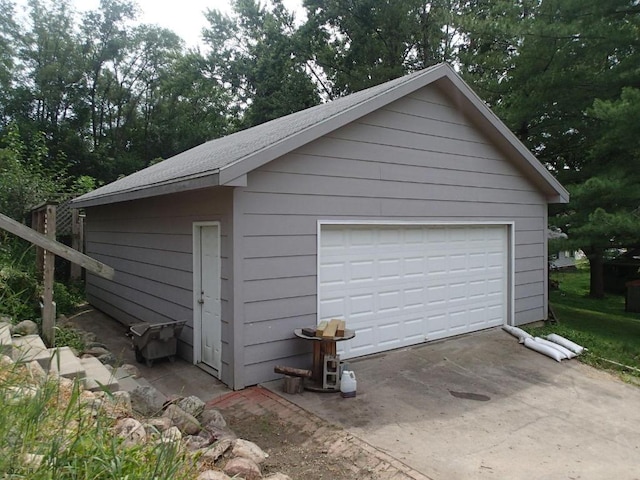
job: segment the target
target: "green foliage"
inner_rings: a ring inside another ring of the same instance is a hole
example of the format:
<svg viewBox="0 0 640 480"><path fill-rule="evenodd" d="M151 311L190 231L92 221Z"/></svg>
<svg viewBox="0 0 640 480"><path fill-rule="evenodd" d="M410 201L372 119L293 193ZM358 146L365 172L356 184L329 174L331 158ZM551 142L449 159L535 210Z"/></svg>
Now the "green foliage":
<svg viewBox="0 0 640 480"><path fill-rule="evenodd" d="M456 12L460 7L460 2L448 0L438 0L427 2L415 0L396 2L373 0L359 0L347 2L336 0L305 0L303 3L307 11L308 19L303 29L315 62L321 67L329 83L323 87L330 97L340 96L367 88L401 76L407 72L420 69L439 62L454 61L456 49Z"/></svg>
<svg viewBox="0 0 640 480"><path fill-rule="evenodd" d="M530 330L532 334L541 335L555 332L572 340L590 349L580 359L586 363L599 368L623 372L627 375L634 376L640 379L640 373L630 369L625 369L609 361L640 369L640 352L637 347L637 338L640 338L640 315L624 311L624 297L620 295L609 295L604 299L595 299L588 297L590 283L588 269L580 269L576 272L554 273L552 278L559 282L560 289L551 292L550 299L560 323Z"/></svg>
<svg viewBox="0 0 640 480"><path fill-rule="evenodd" d="M42 157L46 149L43 144L42 135L37 135L31 146L31 153L20 138L17 125L13 122L8 128L6 140L7 147L0 149L0 210L6 215L18 220L23 218L30 208L43 201L57 196L58 185L55 178L51 177L41 164Z"/></svg>
<svg viewBox="0 0 640 480"><path fill-rule="evenodd" d="M35 247L22 240L0 232L0 315L11 317L16 322L27 319L32 319L39 322L40 316L39 299L41 292L41 288L36 279L35 266ZM84 303L84 287L83 283L66 284L54 281L54 298L57 308L57 313L61 315L68 315L74 312L79 304Z"/></svg>
<svg viewBox="0 0 640 480"><path fill-rule="evenodd" d="M0 402L3 407L0 411L0 470L6 478L28 478L32 480L117 478L165 480L194 478L195 469L184 452L173 443L160 443L150 442L144 445L128 446L113 434L112 428L115 422L117 407L110 409L106 405L111 403L109 397L96 409L82 394L78 383L66 387L50 379L34 380L23 365L13 364L4 366L0 375ZM28 461L32 455L42 455L41 462Z"/></svg>
<svg viewBox="0 0 640 480"><path fill-rule="evenodd" d="M56 347L67 346L73 348L77 352L81 352L85 350L85 345L84 338L78 330L68 325L63 325L61 326L56 326L54 337Z"/></svg>
<svg viewBox="0 0 640 480"><path fill-rule="evenodd" d="M54 282L54 300L56 303L57 314L62 315L67 315L73 313L82 302L83 304L85 300L84 289L84 284L80 282L67 284L59 282Z"/></svg>
<svg viewBox="0 0 640 480"><path fill-rule="evenodd" d="M33 248L21 240L0 233L0 315L10 317L16 322L23 320L36 318L38 295L39 289L34 274L34 261Z"/></svg>
<svg viewBox="0 0 640 480"><path fill-rule="evenodd" d="M233 16L227 16L216 10L209 10L206 14L209 25L203 33L204 39L211 48L208 63L214 76L224 83L230 85L234 103L239 115L238 127L245 128L304 109L319 103L319 97L314 84L306 71L309 58L304 54L302 33L295 28L293 15L287 11L280 0L274 0L270 9L255 0L235 0L232 5L234 10Z"/></svg>

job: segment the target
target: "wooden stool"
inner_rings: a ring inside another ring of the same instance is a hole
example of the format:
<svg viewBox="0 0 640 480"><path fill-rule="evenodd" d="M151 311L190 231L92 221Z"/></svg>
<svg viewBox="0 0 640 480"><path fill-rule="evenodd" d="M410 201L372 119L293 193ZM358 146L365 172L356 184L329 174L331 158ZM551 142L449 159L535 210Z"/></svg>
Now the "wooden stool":
<svg viewBox="0 0 640 480"><path fill-rule="evenodd" d="M312 374L311 370L301 369L283 366L274 366L274 372L285 375L283 380L283 391L289 394L302 393L304 387L303 382L304 378L310 378Z"/></svg>

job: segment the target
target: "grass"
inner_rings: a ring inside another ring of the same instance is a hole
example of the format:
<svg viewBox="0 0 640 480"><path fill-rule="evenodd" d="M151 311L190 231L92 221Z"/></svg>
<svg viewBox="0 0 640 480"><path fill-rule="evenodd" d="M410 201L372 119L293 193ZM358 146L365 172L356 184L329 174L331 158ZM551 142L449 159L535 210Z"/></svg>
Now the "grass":
<svg viewBox="0 0 640 480"><path fill-rule="evenodd" d="M92 404L93 400L75 383L61 383L46 376L39 378L23 364L8 362L5 357L0 370L0 465L0 478L7 479L50 480L55 479L116 479L183 480L194 478L194 466L186 453L173 443L157 443L152 440L142 445L127 445L111 432L117 417L122 415L117 406L103 400L102 406L96 409Z"/></svg>
<svg viewBox="0 0 640 480"><path fill-rule="evenodd" d="M609 294L603 299L588 298L589 286L589 269L583 267L574 272L553 273L552 278L559 282L559 289L551 291L550 302L559 320L557 324L549 324L543 327L530 329L530 333L539 336L551 333L556 333L588 348L587 352L580 357L582 361L598 368L615 371L634 383L640 383L640 314L624 312L625 301L622 295Z"/></svg>

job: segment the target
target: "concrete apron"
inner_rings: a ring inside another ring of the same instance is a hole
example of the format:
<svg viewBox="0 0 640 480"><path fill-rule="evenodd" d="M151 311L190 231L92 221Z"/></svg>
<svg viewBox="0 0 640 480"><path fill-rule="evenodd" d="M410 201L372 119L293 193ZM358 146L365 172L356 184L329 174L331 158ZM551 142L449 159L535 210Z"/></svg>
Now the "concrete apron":
<svg viewBox="0 0 640 480"><path fill-rule="evenodd" d="M354 435L433 479L466 479L473 478L518 479L636 479L640 478L640 388L626 384L614 377L573 360L558 363L517 343L516 339L497 328L444 341L391 352L349 362L357 377L357 398L344 399L338 394L320 394L309 392L297 395L282 394L280 380L267 385L292 402L330 422L341 426Z"/></svg>

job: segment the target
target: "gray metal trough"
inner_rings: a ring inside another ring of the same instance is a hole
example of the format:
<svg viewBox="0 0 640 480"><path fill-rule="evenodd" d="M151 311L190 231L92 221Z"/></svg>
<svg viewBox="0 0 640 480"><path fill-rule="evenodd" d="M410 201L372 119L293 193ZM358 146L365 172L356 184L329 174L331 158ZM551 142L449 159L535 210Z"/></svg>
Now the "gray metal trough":
<svg viewBox="0 0 640 480"><path fill-rule="evenodd" d="M150 368L153 364L154 360L161 358L168 358L171 362L175 361L175 357L177 350L177 342L181 331L186 322L187 321L172 321L154 324L148 323L141 323L130 326L130 332L137 361L141 363L144 362Z"/></svg>

